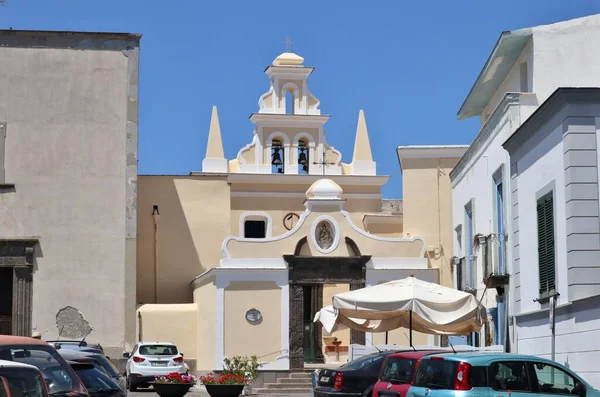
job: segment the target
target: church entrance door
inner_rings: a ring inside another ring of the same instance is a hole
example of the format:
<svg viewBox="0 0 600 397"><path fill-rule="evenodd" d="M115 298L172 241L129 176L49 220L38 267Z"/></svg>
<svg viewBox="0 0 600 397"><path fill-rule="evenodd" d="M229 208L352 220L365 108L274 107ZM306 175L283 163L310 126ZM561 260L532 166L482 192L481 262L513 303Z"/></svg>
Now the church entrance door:
<svg viewBox="0 0 600 397"><path fill-rule="evenodd" d="M35 239L17 239L13 240L0 240L0 334L6 335L31 336L32 330L32 287L34 246L39 242Z"/></svg>
<svg viewBox="0 0 600 397"><path fill-rule="evenodd" d="M358 255L354 256L342 257L313 257L294 255L285 255L284 258L288 264L290 289L289 316L289 342L290 370L302 370L305 363L323 363L322 328L320 323L313 323L314 315L324 306L323 297L323 285L328 284L349 284L351 290L365 287L365 266L371 257ZM350 343L365 344L365 333L352 331Z"/></svg>
<svg viewBox="0 0 600 397"><path fill-rule="evenodd" d="M303 286L303 297L304 301L303 308L304 345L303 343L304 353L304 363L321 363L324 361L320 342L321 334L321 330L318 324L314 323L313 320L317 312L321 309L323 301L323 285L314 284L312 285Z"/></svg>

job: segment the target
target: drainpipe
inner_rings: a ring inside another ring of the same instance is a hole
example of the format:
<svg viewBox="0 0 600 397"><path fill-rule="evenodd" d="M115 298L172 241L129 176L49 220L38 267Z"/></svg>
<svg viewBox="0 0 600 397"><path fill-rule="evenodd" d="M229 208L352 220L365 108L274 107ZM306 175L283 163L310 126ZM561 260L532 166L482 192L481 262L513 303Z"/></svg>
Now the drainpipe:
<svg viewBox="0 0 600 397"><path fill-rule="evenodd" d="M154 276L154 293L155 303L158 303L158 274L157 257L158 235L158 230L159 210L158 205L154 205L153 208L152 215L154 227L154 237L153 254Z"/></svg>
<svg viewBox="0 0 600 397"><path fill-rule="evenodd" d="M140 311L138 311L138 342L142 342L142 316Z"/></svg>

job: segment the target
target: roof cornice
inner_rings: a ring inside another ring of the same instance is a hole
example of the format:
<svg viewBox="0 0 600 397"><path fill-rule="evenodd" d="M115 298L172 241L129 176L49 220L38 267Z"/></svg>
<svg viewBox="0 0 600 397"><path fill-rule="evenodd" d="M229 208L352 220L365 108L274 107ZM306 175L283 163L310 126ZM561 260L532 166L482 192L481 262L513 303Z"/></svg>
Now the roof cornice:
<svg viewBox="0 0 600 397"><path fill-rule="evenodd" d="M248 183L269 184L286 184L291 185L296 184L311 184L316 181L324 178L332 180L340 185L369 185L380 186L386 183L390 177L386 175L370 176L346 175L320 175L264 174L231 173L226 180L231 184L238 183L244 184Z"/></svg>
<svg viewBox="0 0 600 397"><path fill-rule="evenodd" d="M322 126L330 119L331 115L312 115L290 114L264 113L252 113L249 118L252 122L256 124L260 123L264 126L269 126L269 122L275 126L279 126L283 127L288 126L297 126L299 122L304 125L308 124L312 124L316 126Z"/></svg>
<svg viewBox="0 0 600 397"><path fill-rule="evenodd" d="M470 90L457 114L458 119L460 120L476 116L481 114L510 72L513 66L532 36L533 32L532 28L525 28L517 30L502 32L491 53Z"/></svg>
<svg viewBox="0 0 600 397"><path fill-rule="evenodd" d="M476 157L481 150L485 147L494 132L498 132L495 127L510 106L518 105L521 94L519 93L507 93L498 104L479 132L466 151L455 166L450 173L450 180L454 183L463 173L472 159Z"/></svg>
<svg viewBox="0 0 600 397"><path fill-rule="evenodd" d="M590 87L576 88L560 87L540 106L536 110L502 145L509 153L515 150L525 142L556 113L564 106L568 103L581 103L600 102L600 88Z"/></svg>

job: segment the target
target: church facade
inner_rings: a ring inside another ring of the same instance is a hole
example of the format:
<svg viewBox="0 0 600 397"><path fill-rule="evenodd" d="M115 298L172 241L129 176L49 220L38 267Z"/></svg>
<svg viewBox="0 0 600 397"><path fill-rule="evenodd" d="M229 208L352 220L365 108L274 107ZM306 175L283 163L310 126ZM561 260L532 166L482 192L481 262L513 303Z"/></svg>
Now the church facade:
<svg viewBox="0 0 600 397"><path fill-rule="evenodd" d="M259 109L249 117L255 127L248 144L231 161L225 158L217 109L213 108L202 171L179 176L139 175L138 258L137 278L138 340L173 340L200 372L221 369L224 357L255 354L263 364L262 369L283 370L303 369L305 364L335 361L333 339L341 341L342 360L350 344L382 344L385 336L344 330L328 336L312 319L319 309L330 304L333 294L414 275L418 278L451 286L453 281L450 184L447 175L467 148L460 146L401 147L397 150L404 177L404 201L382 200L381 187L390 177L377 174L364 113L359 112L354 151L350 163L342 163L342 154L327 142L325 126L330 116L322 114L318 98L308 89L308 78L315 68L305 66L303 57L287 52L277 57L265 71L271 86L259 99ZM389 332L389 344L408 345L405 329ZM414 344L432 344L440 342L431 336L415 335Z"/></svg>

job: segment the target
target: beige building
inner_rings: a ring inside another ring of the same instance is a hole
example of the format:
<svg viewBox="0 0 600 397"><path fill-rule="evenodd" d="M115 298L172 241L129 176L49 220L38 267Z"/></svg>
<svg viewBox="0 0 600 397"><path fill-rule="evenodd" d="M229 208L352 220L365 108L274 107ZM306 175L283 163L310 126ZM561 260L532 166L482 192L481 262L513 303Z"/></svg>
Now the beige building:
<svg viewBox="0 0 600 397"><path fill-rule="evenodd" d="M86 339L102 345L109 356L118 357L135 342L136 213L139 35L129 34L1 30L0 35L0 175L0 334L30 335L36 331L42 333L44 339Z"/></svg>
<svg viewBox="0 0 600 397"><path fill-rule="evenodd" d="M292 53L282 53L265 71L271 86L259 99L259 111L249 116L255 127L245 145L232 160L225 159L217 110L213 108L202 171L183 176L139 176L138 216L138 337L143 340L171 340L177 343L189 361L202 371L221 369L224 356L258 355L265 369L285 371L304 368L305 363L329 362L337 359L331 343L334 336L341 340L341 360L350 344L383 344L385 336L344 331L328 336L312 320L317 310L330 303L335 293L414 275L425 280L452 285L451 193L448 174L467 147L402 147L397 150L404 177L404 202L382 200L381 188L390 177L377 174L364 113L359 112L353 156L349 163L342 162L342 154L327 142L325 125L330 117L321 113L320 102L308 88L308 78L315 68L304 66L304 58ZM407 330L396 330L389 334L389 343L408 345ZM435 337L415 335L414 344L436 344Z"/></svg>

